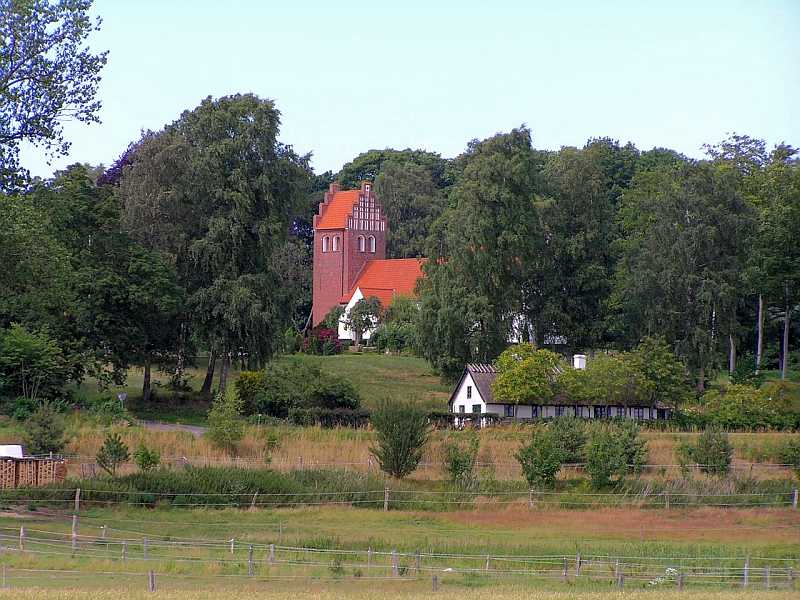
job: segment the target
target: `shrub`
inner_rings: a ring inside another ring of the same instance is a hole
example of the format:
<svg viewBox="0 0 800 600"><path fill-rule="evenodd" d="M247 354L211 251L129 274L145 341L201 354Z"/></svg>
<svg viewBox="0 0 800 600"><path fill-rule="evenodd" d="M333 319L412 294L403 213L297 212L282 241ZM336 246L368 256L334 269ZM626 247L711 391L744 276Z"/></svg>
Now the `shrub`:
<svg viewBox="0 0 800 600"><path fill-rule="evenodd" d="M51 453L60 453L66 444L64 419L50 402L44 402L32 413L25 423L25 442L27 453L36 455Z"/></svg>
<svg viewBox="0 0 800 600"><path fill-rule="evenodd" d="M727 434L717 429L709 428L704 431L693 444L687 442L679 445L676 451L679 460L682 466L688 463L696 463L702 472L714 475L722 476L729 473L733 451Z"/></svg>
<svg viewBox="0 0 800 600"><path fill-rule="evenodd" d="M429 436L429 427L425 413L414 405L390 401L384 401L372 415L372 425L376 432L376 445L369 450L376 457L383 471L395 477L402 478L415 470L420 461Z"/></svg>
<svg viewBox="0 0 800 600"><path fill-rule="evenodd" d="M303 340L302 351L307 354L318 355L328 355L339 354L342 348L338 338L338 332L336 329L322 328L318 328L311 331L307 337Z"/></svg>
<svg viewBox="0 0 800 600"><path fill-rule="evenodd" d="M149 449L142 441L139 445L133 455L134 461L139 469L144 472L152 470L160 465L160 453L155 449Z"/></svg>
<svg viewBox="0 0 800 600"><path fill-rule="evenodd" d="M461 443L455 438L448 441L443 446L445 466L452 483L461 488L468 488L475 482L475 469L480 442L478 436L473 433L468 436L466 443Z"/></svg>
<svg viewBox="0 0 800 600"><path fill-rule="evenodd" d="M286 329L283 336L283 340L282 349L285 354L293 354L301 350L303 342L303 338L302 334L293 328L291 327Z"/></svg>
<svg viewBox="0 0 800 600"><path fill-rule="evenodd" d="M564 416L553 419L549 426L553 434L554 438L562 450L563 458L563 462L568 463L581 463L584 459L584 448L586 441L586 425L583 420L575 417Z"/></svg>
<svg viewBox="0 0 800 600"><path fill-rule="evenodd" d="M338 331L339 322L344 312L344 307L340 305L333 306L324 318L321 324L322 328Z"/></svg>
<svg viewBox="0 0 800 600"><path fill-rule="evenodd" d="M598 423L592 427L586 447L586 470L590 477L592 486L596 488L602 488L608 486L611 482L613 477L621 478L626 471L626 460L624 447L620 440L618 429L606 423Z"/></svg>
<svg viewBox="0 0 800 600"><path fill-rule="evenodd" d="M781 429L794 427L798 420L797 408L791 400L791 386L779 386L769 383L759 390L748 385L733 384L710 390L703 395L698 410L712 426L724 429Z"/></svg>
<svg viewBox="0 0 800 600"><path fill-rule="evenodd" d="M730 378L731 384L744 385L748 385L758 389L765 379L763 373L756 374L755 357L751 354L746 354L737 360L735 369Z"/></svg>
<svg viewBox="0 0 800 600"><path fill-rule="evenodd" d="M412 351L416 348L416 329L413 324L404 322L388 322L380 325L370 337L370 341L378 350L383 351L399 352Z"/></svg>
<svg viewBox="0 0 800 600"><path fill-rule="evenodd" d="M108 425L123 421L130 421L131 417L118 398L109 394L103 394L103 395L89 399L87 403L87 407L91 415L95 417L101 422Z"/></svg>
<svg viewBox="0 0 800 600"><path fill-rule="evenodd" d="M57 343L44 332L33 332L17 324L12 324L8 330L0 330L0 396L10 397L43 398L49 399L63 397L64 385L69 375L69 370L62 352Z"/></svg>
<svg viewBox="0 0 800 600"><path fill-rule="evenodd" d="M208 422L209 428L206 435L216 446L229 452L233 452L244 435L244 420L241 414L241 401L236 394L224 395L220 393L215 398L208 415Z"/></svg>
<svg viewBox="0 0 800 600"><path fill-rule="evenodd" d="M520 464L528 485L532 488L552 488L555 484L557 474L564 460L564 450L552 428L539 427L535 431L530 443L521 447L514 456Z"/></svg>
<svg viewBox="0 0 800 600"><path fill-rule="evenodd" d="M129 459L129 450L126 444L122 440L118 433L111 433L106 436L104 443L98 452L96 458L98 465L106 471L112 477L116 475L116 471L119 465L125 462Z"/></svg>
<svg viewBox="0 0 800 600"><path fill-rule="evenodd" d="M793 468L797 477L800 478L800 439L795 438L785 441L780 450L780 460L782 464L789 465Z"/></svg>
<svg viewBox="0 0 800 600"><path fill-rule="evenodd" d="M636 422L629 420L622 420L613 426L615 430L622 448L626 473L640 474L648 458L647 442L640 435L640 427Z"/></svg>

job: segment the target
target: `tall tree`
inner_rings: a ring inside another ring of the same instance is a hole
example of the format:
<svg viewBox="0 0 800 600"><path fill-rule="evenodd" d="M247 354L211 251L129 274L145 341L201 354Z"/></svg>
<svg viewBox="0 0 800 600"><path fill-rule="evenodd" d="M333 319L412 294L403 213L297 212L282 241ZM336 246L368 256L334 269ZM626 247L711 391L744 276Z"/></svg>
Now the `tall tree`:
<svg viewBox="0 0 800 600"><path fill-rule="evenodd" d="M668 167L638 174L631 188L624 194L620 217L624 237L620 242L621 255L615 279L615 292L612 303L618 310L631 342L649 335L663 335L694 370L699 391L703 390L706 376L715 365L720 332L724 330L725 320L734 312L741 286L747 236L753 225L752 210L737 191L735 178L707 164L693 164L676 169Z"/></svg>
<svg viewBox="0 0 800 600"><path fill-rule="evenodd" d="M102 68L106 62L106 52L94 54L85 45L92 31L99 29L100 18L93 19L88 15L92 0L0 0L0 190L13 188L20 183L19 162L19 145L23 140L38 145L55 154L65 154L70 146L63 134L63 121L70 120L88 123L99 121L100 102L95 98Z"/></svg>

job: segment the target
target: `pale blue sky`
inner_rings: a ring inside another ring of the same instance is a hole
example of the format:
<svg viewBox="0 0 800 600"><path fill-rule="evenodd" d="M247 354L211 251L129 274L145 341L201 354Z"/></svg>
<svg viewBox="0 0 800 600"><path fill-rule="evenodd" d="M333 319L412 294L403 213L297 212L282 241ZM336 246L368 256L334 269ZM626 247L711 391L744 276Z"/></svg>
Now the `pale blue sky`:
<svg viewBox="0 0 800 600"><path fill-rule="evenodd" d="M73 143L71 154L48 165L40 151L25 149L22 161L35 174L45 176L71 162L111 163L144 128L157 129L206 97L247 91L275 100L283 116L281 139L303 153L313 151L315 171L334 170L369 148L422 148L453 157L470 141L525 123L532 129L535 147L555 149L565 145L581 145L590 137L607 136L635 143L641 150L663 145L697 157L704 142L716 142L732 131L800 146L800 121L796 109L800 95L800 0L643 1L462 1L336 2L213 0L96 0L94 11L104 19L102 30L91 38L93 48L111 50L99 94L103 104L100 125L69 124L66 134Z"/></svg>

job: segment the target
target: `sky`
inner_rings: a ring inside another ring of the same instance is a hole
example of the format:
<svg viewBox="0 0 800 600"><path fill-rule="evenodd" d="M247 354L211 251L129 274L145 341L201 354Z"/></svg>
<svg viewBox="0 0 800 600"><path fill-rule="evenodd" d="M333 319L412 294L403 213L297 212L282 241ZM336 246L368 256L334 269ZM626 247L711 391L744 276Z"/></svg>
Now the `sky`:
<svg viewBox="0 0 800 600"><path fill-rule="evenodd" d="M25 146L21 159L32 174L45 177L74 161L109 165L145 129L158 130L207 97L249 92L274 100L282 114L281 140L303 154L311 152L314 171L336 170L362 152L375 148L420 148L451 157L461 153L471 139L482 139L525 123L531 129L535 148L582 146L589 138L607 136L646 149L665 146L699 158L702 144L720 142L730 131L800 146L800 0L584 1L422 1L381 2L278 0L96 0L92 12L104 19L100 30L89 38L92 49L110 51L99 90L101 124L68 123L65 130L72 145L70 155L49 161L41 150Z"/></svg>

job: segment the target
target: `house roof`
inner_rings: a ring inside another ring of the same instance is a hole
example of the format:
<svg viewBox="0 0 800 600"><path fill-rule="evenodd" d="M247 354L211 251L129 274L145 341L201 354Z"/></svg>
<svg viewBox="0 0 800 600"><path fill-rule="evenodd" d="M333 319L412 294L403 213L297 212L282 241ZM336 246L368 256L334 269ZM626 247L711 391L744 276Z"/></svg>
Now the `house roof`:
<svg viewBox="0 0 800 600"><path fill-rule="evenodd" d="M497 374L495 367L491 364L475 363L468 363L465 368L450 398L449 403L451 406L457 392L460 388L468 373L474 382L483 401L488 404L494 402L491 389L491 385Z"/></svg>
<svg viewBox="0 0 800 600"><path fill-rule="evenodd" d="M383 307L388 307L396 296L414 297L417 280L423 276L422 267L424 259L414 259L376 259L368 261L363 267L350 291L341 297L340 302L345 303L349 302L356 290L360 288L365 298L375 296L380 300Z"/></svg>
<svg viewBox="0 0 800 600"><path fill-rule="evenodd" d="M346 227L347 219L352 213L352 209L357 202L362 191L357 189L355 190L338 191L333 194L332 199L328 202L327 207L316 225L315 229L343 229Z"/></svg>

